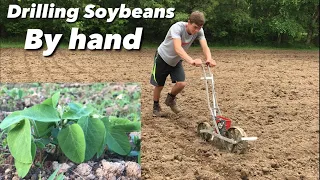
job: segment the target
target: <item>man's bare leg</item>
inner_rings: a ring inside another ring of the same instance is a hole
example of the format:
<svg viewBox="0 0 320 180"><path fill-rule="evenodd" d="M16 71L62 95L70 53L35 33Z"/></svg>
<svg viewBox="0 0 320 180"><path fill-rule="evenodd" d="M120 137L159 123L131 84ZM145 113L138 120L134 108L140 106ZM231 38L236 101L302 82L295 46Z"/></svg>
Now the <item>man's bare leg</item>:
<svg viewBox="0 0 320 180"><path fill-rule="evenodd" d="M170 94L175 96L183 90L187 83L185 82L176 82L174 86L173 86Z"/></svg>
<svg viewBox="0 0 320 180"><path fill-rule="evenodd" d="M155 86L154 88L153 99L154 101L158 101L159 102L161 92L164 86Z"/></svg>

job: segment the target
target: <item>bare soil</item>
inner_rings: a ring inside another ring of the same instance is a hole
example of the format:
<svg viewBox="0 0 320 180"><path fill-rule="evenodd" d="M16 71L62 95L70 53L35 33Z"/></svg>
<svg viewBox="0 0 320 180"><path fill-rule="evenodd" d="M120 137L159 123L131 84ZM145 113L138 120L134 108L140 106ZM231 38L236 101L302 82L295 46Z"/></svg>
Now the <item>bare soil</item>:
<svg viewBox="0 0 320 180"><path fill-rule="evenodd" d="M46 58L42 56L42 51L27 51L20 49L1 49L0 74L1 83L46 82L140 82L142 89L142 179L245 179L319 179L319 51L267 50L213 50L213 56L218 65L213 70L215 77L218 102L224 116L232 119L233 125L237 125L244 129L248 136L257 136L258 140L250 143L248 152L240 155L229 153L210 142L205 142L198 137L196 131L197 123L205 121L210 123L211 119L207 106L204 84L200 79L202 75L202 70L184 63L188 86L178 96L178 103L184 112L175 115L163 103L166 94L172 86L169 78L162 94L161 103L163 111L167 113L166 117L152 118L152 92L153 88L149 83L150 73L152 69L155 49L146 49L139 51L80 51L58 50L52 57ZM190 53L192 57L202 57L201 49L192 49Z"/></svg>

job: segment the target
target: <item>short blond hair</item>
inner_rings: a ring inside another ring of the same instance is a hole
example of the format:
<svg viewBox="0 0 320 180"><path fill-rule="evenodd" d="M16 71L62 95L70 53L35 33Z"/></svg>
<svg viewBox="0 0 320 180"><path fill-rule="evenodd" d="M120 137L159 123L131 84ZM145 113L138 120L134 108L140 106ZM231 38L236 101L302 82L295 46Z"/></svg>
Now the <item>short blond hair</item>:
<svg viewBox="0 0 320 180"><path fill-rule="evenodd" d="M203 13L199 11L195 11L191 13L188 20L189 20L191 24L194 23L199 26L203 26L205 22L205 18Z"/></svg>

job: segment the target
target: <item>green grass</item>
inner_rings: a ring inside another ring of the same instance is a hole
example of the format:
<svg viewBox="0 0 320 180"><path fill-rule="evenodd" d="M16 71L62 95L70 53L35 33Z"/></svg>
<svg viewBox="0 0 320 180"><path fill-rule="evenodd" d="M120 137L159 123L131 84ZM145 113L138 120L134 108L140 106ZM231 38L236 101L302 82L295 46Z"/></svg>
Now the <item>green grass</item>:
<svg viewBox="0 0 320 180"><path fill-rule="evenodd" d="M274 46L268 45L270 46L260 45L232 45L228 46L224 45L210 45L211 50L212 49L225 50L302 50L319 51L319 47L313 46L309 47L305 45L297 44L298 45L284 46ZM24 48L24 40L13 40L1 39L0 42L0 48ZM142 49L153 49L157 48L160 44L161 43L155 43L143 42L141 48ZM60 43L57 49L68 49L68 44L67 42L64 42ZM199 44L197 44L192 46L193 49L201 48ZM47 49L46 48L45 45L43 48Z"/></svg>
<svg viewBox="0 0 320 180"><path fill-rule="evenodd" d="M319 47L285 47L267 46L211 46L209 47L213 49L224 50L297 50L306 51L304 50L313 51L318 51L319 49ZM200 48L199 46L198 48Z"/></svg>
<svg viewBox="0 0 320 180"><path fill-rule="evenodd" d="M319 47L313 46L310 47L298 45L296 46L281 47L275 46L254 45L249 45L251 46L245 45L240 45L242 46L236 45L232 45L228 46L224 45L209 45L210 49L223 50L297 50L306 51L304 50L311 51L319 51ZM160 45L152 44L144 44L143 46L142 44L142 49L154 49L158 47ZM199 45L192 45L191 49L201 49L201 46Z"/></svg>
<svg viewBox="0 0 320 180"><path fill-rule="evenodd" d="M24 40L13 40L1 39L0 42L0 48L24 48L25 43ZM58 45L58 48L66 49L68 48L68 44L65 42L63 42ZM42 48L46 48L45 44Z"/></svg>
<svg viewBox="0 0 320 180"><path fill-rule="evenodd" d="M242 50L310 50L315 51L319 50L319 47L313 46L309 46L298 44L294 45L281 46L275 45L233 45L229 46L221 45L211 45L210 47L215 49L219 49Z"/></svg>
<svg viewBox="0 0 320 180"><path fill-rule="evenodd" d="M14 41L0 40L0 48L24 48L24 43L22 42Z"/></svg>
<svg viewBox="0 0 320 180"><path fill-rule="evenodd" d="M141 46L141 49L153 49L158 48L158 46L162 43L155 43L143 42Z"/></svg>

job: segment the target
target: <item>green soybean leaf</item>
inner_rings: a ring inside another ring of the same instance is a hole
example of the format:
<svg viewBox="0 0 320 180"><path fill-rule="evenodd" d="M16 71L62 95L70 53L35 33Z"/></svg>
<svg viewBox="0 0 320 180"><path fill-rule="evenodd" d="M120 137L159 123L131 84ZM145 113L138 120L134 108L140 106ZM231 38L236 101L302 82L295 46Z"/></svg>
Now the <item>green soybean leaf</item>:
<svg viewBox="0 0 320 180"><path fill-rule="evenodd" d="M55 124L56 123L50 122L45 122L35 121L35 124L36 126L34 130L35 132L35 136L38 137L42 137L48 135L51 131L51 130Z"/></svg>
<svg viewBox="0 0 320 180"><path fill-rule="evenodd" d="M106 128L106 134L105 143L107 144L108 148L117 153L121 155L125 155L129 154L131 150L131 146L129 140L129 139L125 131L121 129L115 128L114 129L107 118L103 118L102 120Z"/></svg>
<svg viewBox="0 0 320 180"><path fill-rule="evenodd" d="M53 102L52 104L52 98L49 98L45 100L40 104L51 106L52 106Z"/></svg>
<svg viewBox="0 0 320 180"><path fill-rule="evenodd" d="M60 97L60 92L57 92L53 94L51 98L49 98L42 102L42 104L48 105L54 107L54 108L57 107L58 102Z"/></svg>
<svg viewBox="0 0 320 180"><path fill-rule="evenodd" d="M105 140L106 142L106 130L104 126L103 125L104 130L104 134L101 134L102 138L103 136L102 141L97 151L97 157L101 157L102 153L103 154L106 147Z"/></svg>
<svg viewBox="0 0 320 180"><path fill-rule="evenodd" d="M34 120L44 122L53 122L60 121L60 119L56 110L56 109L51 106L44 104L38 104L40 105L35 105L29 108L22 111L21 114L23 117Z"/></svg>
<svg viewBox="0 0 320 180"><path fill-rule="evenodd" d="M41 149L45 148L45 144L43 142L39 141L35 141L36 148L37 147Z"/></svg>
<svg viewBox="0 0 320 180"><path fill-rule="evenodd" d="M111 126L118 127L120 129L122 129L127 132L139 132L141 129L141 122L139 121L130 121L129 119L125 118L120 118L113 116L109 116L109 121Z"/></svg>
<svg viewBox="0 0 320 180"><path fill-rule="evenodd" d="M104 139L104 141L102 145L98 151L96 157L99 158L102 156L106 147L105 142L105 138ZM104 135L104 137L107 136L105 135Z"/></svg>
<svg viewBox="0 0 320 180"><path fill-rule="evenodd" d="M107 133L106 139L108 147L115 152L121 155L125 155L129 154L131 150L131 146L129 142L129 140L127 134L123 131L121 131L110 128L107 132L106 135Z"/></svg>
<svg viewBox="0 0 320 180"><path fill-rule="evenodd" d="M106 143L106 134L107 128L104 122L104 121L108 121L108 117L104 117L100 120L103 122L105 130L105 133L103 137L103 142L97 153L97 158L101 157L103 154L107 146Z"/></svg>
<svg viewBox="0 0 320 180"><path fill-rule="evenodd" d="M26 176L28 173L32 164L33 163L24 163L20 162L15 159L15 166L17 170L18 174L18 176L22 178Z"/></svg>
<svg viewBox="0 0 320 180"><path fill-rule="evenodd" d="M89 116L90 113L93 112L94 108L90 106L85 106L79 103L69 103L68 105L70 109L62 115L62 118L65 119L79 119L84 116Z"/></svg>
<svg viewBox="0 0 320 180"><path fill-rule="evenodd" d="M29 120L25 119L18 124L14 128L9 131L7 139L9 149L12 155L15 159L16 160L22 163L26 163L27 164L32 163L31 143L31 129Z"/></svg>
<svg viewBox="0 0 320 180"><path fill-rule="evenodd" d="M1 122L0 127L2 129L4 129L14 124L19 122L25 118L30 119L37 121L48 122L55 122L60 120L60 119L56 110L52 107L48 105L43 104L39 104L23 110L21 111L17 111L12 113L8 116Z"/></svg>
<svg viewBox="0 0 320 180"><path fill-rule="evenodd" d="M121 130L128 133L131 132L139 132L141 129L141 123L139 122L131 122L127 124L125 124L115 125L111 127L114 128L115 130L119 129L117 130Z"/></svg>
<svg viewBox="0 0 320 180"><path fill-rule="evenodd" d="M21 114L22 111L16 111L12 113L8 116L1 122L0 127L2 130L5 129L10 126L14 124L19 122L24 119L24 115L23 117Z"/></svg>
<svg viewBox="0 0 320 180"><path fill-rule="evenodd" d="M84 133L86 145L85 158L85 160L88 160L92 158L100 149L104 142L105 129L104 125L102 121L98 119L96 119L86 116L87 117L83 117L78 120L78 123L81 127Z"/></svg>
<svg viewBox="0 0 320 180"><path fill-rule="evenodd" d="M52 97L52 103L53 107L57 107L60 97L60 92L56 92Z"/></svg>
<svg viewBox="0 0 320 180"><path fill-rule="evenodd" d="M36 144L33 142L31 142L31 151L32 161L34 161L36 153Z"/></svg>
<svg viewBox="0 0 320 180"><path fill-rule="evenodd" d="M51 129L51 135L53 138L57 138L60 131L60 129L58 127L56 128Z"/></svg>
<svg viewBox="0 0 320 180"><path fill-rule="evenodd" d="M72 124L61 130L58 135L58 142L63 152L70 160L74 162L79 163L83 162L85 158L85 151L86 147L84 133L81 127L77 124Z"/></svg>
<svg viewBox="0 0 320 180"><path fill-rule="evenodd" d="M18 91L18 99L20 99L24 96L24 92L20 89Z"/></svg>
<svg viewBox="0 0 320 180"><path fill-rule="evenodd" d="M109 120L110 124L115 125L123 124L127 124L131 122L129 119L125 118L121 118L114 116L109 116Z"/></svg>
<svg viewBox="0 0 320 180"><path fill-rule="evenodd" d="M131 121L135 122L140 120L140 117L138 116L141 116L136 113L130 113L130 114L126 116L126 118L131 120Z"/></svg>

